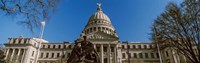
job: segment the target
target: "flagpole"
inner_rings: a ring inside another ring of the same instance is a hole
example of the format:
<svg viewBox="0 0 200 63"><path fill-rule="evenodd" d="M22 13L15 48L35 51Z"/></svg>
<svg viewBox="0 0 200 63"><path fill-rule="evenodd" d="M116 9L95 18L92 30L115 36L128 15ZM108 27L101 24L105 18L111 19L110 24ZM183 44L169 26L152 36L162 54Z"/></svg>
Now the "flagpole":
<svg viewBox="0 0 200 63"><path fill-rule="evenodd" d="M42 28L40 37L42 40L43 36L45 24L45 21L42 21L41 24L41 25Z"/></svg>
<svg viewBox="0 0 200 63"><path fill-rule="evenodd" d="M42 21L41 24L41 33L39 38L40 40L38 46L37 53L35 61L35 63L38 63L39 54L40 52L41 44L41 40L43 37L44 30L45 26L45 21Z"/></svg>

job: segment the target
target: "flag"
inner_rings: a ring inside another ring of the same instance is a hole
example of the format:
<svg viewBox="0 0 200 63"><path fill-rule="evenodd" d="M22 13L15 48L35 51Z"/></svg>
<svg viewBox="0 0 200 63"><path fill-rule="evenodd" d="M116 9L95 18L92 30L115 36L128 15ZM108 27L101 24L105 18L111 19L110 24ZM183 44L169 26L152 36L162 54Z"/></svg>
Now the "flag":
<svg viewBox="0 0 200 63"><path fill-rule="evenodd" d="M46 26L45 25L45 21L42 21L41 24L42 27Z"/></svg>

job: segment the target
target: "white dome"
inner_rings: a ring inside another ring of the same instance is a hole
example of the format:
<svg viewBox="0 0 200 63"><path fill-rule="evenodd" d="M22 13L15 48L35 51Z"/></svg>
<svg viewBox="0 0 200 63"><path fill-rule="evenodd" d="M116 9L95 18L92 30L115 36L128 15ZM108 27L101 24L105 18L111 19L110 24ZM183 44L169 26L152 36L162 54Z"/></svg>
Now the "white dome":
<svg viewBox="0 0 200 63"><path fill-rule="evenodd" d="M101 11L98 11L92 15L89 20L89 21L98 20L103 20L111 22L110 21L110 20L108 16Z"/></svg>
<svg viewBox="0 0 200 63"><path fill-rule="evenodd" d="M118 37L113 26L112 27L111 21L108 16L104 13L103 12L100 6L96 9L98 10L90 17L88 22L83 31L83 33L87 35L94 34L97 32L102 32L113 36Z"/></svg>

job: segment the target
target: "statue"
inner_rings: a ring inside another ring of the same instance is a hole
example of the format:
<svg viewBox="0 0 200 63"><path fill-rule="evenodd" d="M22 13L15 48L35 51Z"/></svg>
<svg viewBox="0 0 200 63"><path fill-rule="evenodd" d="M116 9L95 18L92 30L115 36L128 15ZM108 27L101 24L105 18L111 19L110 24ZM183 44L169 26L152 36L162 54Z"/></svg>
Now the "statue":
<svg viewBox="0 0 200 63"><path fill-rule="evenodd" d="M100 63L99 57L97 52L94 48L93 44L85 39L87 39L87 37L85 36L83 36L84 40L79 42L75 42L75 45L71 53L71 56L70 54L68 61L67 59L67 63Z"/></svg>

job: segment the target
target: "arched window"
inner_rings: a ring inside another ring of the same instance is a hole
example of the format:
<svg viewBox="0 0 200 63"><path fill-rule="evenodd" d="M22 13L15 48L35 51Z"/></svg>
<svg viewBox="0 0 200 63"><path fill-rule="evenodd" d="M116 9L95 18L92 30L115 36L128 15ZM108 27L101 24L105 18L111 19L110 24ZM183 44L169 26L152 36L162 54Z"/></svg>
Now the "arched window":
<svg viewBox="0 0 200 63"><path fill-rule="evenodd" d="M100 21L97 22L100 23Z"/></svg>
<svg viewBox="0 0 200 63"><path fill-rule="evenodd" d="M89 29L86 29L86 33L89 33Z"/></svg>
<svg viewBox="0 0 200 63"><path fill-rule="evenodd" d="M45 48L45 45L43 45L43 48Z"/></svg>
<svg viewBox="0 0 200 63"><path fill-rule="evenodd" d="M93 30L96 31L96 27L94 27Z"/></svg>
<svg viewBox="0 0 200 63"><path fill-rule="evenodd" d="M92 32L92 28L90 28L90 32Z"/></svg>
<svg viewBox="0 0 200 63"><path fill-rule="evenodd" d="M97 24L97 21L95 21L95 24Z"/></svg>
<svg viewBox="0 0 200 63"><path fill-rule="evenodd" d="M48 58L49 57L49 53L46 53L46 58Z"/></svg>
<svg viewBox="0 0 200 63"><path fill-rule="evenodd" d="M48 45L48 48L50 48L50 45Z"/></svg>
<svg viewBox="0 0 200 63"><path fill-rule="evenodd" d="M45 53L41 53L40 58L43 58L43 54Z"/></svg>
<svg viewBox="0 0 200 63"><path fill-rule="evenodd" d="M13 44L15 44L17 40L18 39L13 39Z"/></svg>
<svg viewBox="0 0 200 63"><path fill-rule="evenodd" d="M105 27L102 27L102 30L105 30Z"/></svg>
<svg viewBox="0 0 200 63"><path fill-rule="evenodd" d="M22 38L18 39L18 44L20 44L22 40Z"/></svg>
<svg viewBox="0 0 200 63"><path fill-rule="evenodd" d="M61 45L58 45L58 48L61 48Z"/></svg>
<svg viewBox="0 0 200 63"><path fill-rule="evenodd" d="M139 53L139 57L142 58L143 58L143 54L141 53Z"/></svg>
<svg viewBox="0 0 200 63"><path fill-rule="evenodd" d="M53 52L51 57L54 58L54 54Z"/></svg>
<svg viewBox="0 0 200 63"><path fill-rule="evenodd" d="M98 31L102 30L100 29L102 28L98 27Z"/></svg>
<svg viewBox="0 0 200 63"><path fill-rule="evenodd" d="M57 45L53 45L53 48L57 47L55 46Z"/></svg>
<svg viewBox="0 0 200 63"><path fill-rule="evenodd" d="M71 45L70 45L67 47L71 49Z"/></svg>

